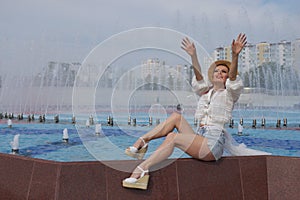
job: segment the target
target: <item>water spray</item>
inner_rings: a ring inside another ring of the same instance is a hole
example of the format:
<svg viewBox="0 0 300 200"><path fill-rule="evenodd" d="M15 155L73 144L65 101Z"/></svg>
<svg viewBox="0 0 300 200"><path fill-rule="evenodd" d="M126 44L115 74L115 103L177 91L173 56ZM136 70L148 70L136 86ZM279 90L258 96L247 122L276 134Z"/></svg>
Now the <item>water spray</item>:
<svg viewBox="0 0 300 200"><path fill-rule="evenodd" d="M8 119L7 124L9 128L12 128L12 120L10 119Z"/></svg>
<svg viewBox="0 0 300 200"><path fill-rule="evenodd" d="M68 130L67 128L64 128L63 133L63 137L62 138L63 142L68 143L69 139Z"/></svg>
<svg viewBox="0 0 300 200"><path fill-rule="evenodd" d="M95 129L95 134L97 135L101 135L103 133L102 130L102 125L100 124L96 124Z"/></svg>
<svg viewBox="0 0 300 200"><path fill-rule="evenodd" d="M15 135L13 141L10 142L12 154L18 154L19 152L19 138L20 134L16 134L18 135Z"/></svg>

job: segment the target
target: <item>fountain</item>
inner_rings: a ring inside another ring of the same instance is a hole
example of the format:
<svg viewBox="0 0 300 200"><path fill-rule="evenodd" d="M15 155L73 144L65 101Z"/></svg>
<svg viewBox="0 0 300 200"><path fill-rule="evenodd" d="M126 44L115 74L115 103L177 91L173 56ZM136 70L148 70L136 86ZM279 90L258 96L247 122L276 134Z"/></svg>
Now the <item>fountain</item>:
<svg viewBox="0 0 300 200"><path fill-rule="evenodd" d="M64 128L63 133L63 134L62 138L63 142L68 143L69 141L68 129L66 128Z"/></svg>
<svg viewBox="0 0 300 200"><path fill-rule="evenodd" d="M279 119L277 119L276 126L276 128L281 128L281 120Z"/></svg>
<svg viewBox="0 0 300 200"><path fill-rule="evenodd" d="M88 129L90 126L90 120L88 120L90 119L86 120L86 123L85 125Z"/></svg>
<svg viewBox="0 0 300 200"><path fill-rule="evenodd" d="M19 119L17 120L23 120L24 116L23 118L23 113L19 113L21 114L18 114L17 118Z"/></svg>
<svg viewBox="0 0 300 200"><path fill-rule="evenodd" d="M8 119L7 122L8 127L11 128L12 128L12 120L10 119Z"/></svg>
<svg viewBox="0 0 300 200"><path fill-rule="evenodd" d="M102 134L100 125L109 126L110 129L128 127L134 130L142 126L154 126L160 124L171 112L175 111L184 115L194 128L198 126L198 119L194 118L194 111L197 105L197 98L190 86L193 73L189 56L179 48L181 40L185 35L172 30L149 28L145 30L130 31L114 36L102 43L93 50L82 63L66 63L51 61L39 71L28 75L1 74L0 101L0 120L10 120L17 123L23 124L34 121L34 115L38 117L41 126L46 126L54 120L55 124L72 123L77 129L79 135L85 135L91 126L96 124L95 135ZM248 130L247 128L273 128L282 126L279 122L283 119L283 127L291 128L299 125L299 117L295 117L295 113L299 113L299 108L294 109L295 102L299 102L299 89L296 72L292 74L291 66L287 66L285 71L281 71L282 66L274 65L269 63L265 66L257 66L258 70L245 67L240 72L240 76L245 80L246 86L244 91L236 105L229 127L238 129L238 133L245 135L241 129ZM210 56L202 46L196 42L200 60L204 74L207 70L207 65L211 60ZM128 38L133 38L131 34L140 39L137 43L133 42L128 42ZM260 127L253 119L263 119ZM19 113L17 119L20 121L14 121L14 113ZM161 38L161 35L165 38L157 41L152 38ZM119 43L126 44L124 48L120 48ZM274 70L274 77L270 76ZM22 121L23 117L29 119ZM287 119L289 123L287 127Z"/></svg>
<svg viewBox="0 0 300 200"><path fill-rule="evenodd" d="M102 125L100 124L96 124L95 129L95 134L98 135L102 135L103 133L102 129Z"/></svg>
<svg viewBox="0 0 300 200"><path fill-rule="evenodd" d="M18 154L19 152L19 138L20 134L16 134L13 139L14 140L10 142L11 148L12 155L13 154Z"/></svg>
<svg viewBox="0 0 300 200"><path fill-rule="evenodd" d="M94 120L92 115L90 115L89 120L90 125L94 125Z"/></svg>
<svg viewBox="0 0 300 200"><path fill-rule="evenodd" d="M263 117L261 121L261 127L263 127L264 129L266 122L266 121L264 117Z"/></svg>
<svg viewBox="0 0 300 200"><path fill-rule="evenodd" d="M59 115L55 115L54 117L54 121L55 123L59 123Z"/></svg>
<svg viewBox="0 0 300 200"><path fill-rule="evenodd" d="M152 126L153 122L153 120L151 116L149 118L149 126Z"/></svg>
<svg viewBox="0 0 300 200"><path fill-rule="evenodd" d="M15 124L26 127L27 123L34 124L32 114L39 116L40 125L35 138L43 140L43 128L50 129L50 124L54 121L53 127L63 126L71 120L80 138L78 139L95 159L102 160L101 156L107 153L111 155L123 150L135 138L130 138L128 143L122 143L125 136L137 137L144 132L137 131L153 128L149 126L161 123L172 111L177 111L183 114L191 124L194 123L194 129L198 124L198 120L193 118L197 99L190 87L189 58L184 57L175 59L183 54L178 47L183 34L176 34L180 37L168 37L151 45L153 41L140 39L141 45L134 46L128 51L120 52L114 45L107 45L104 52L100 51L96 48L90 56L95 58L96 62L89 62L89 56L81 68L76 64L51 62L39 73L31 75L29 78L4 75L0 89L0 120L14 120L14 113L23 113L24 117L28 116L28 121L21 121L23 117L18 117L19 121L15 121L14 129L4 129L10 133L16 129ZM264 131L258 128L249 130L253 119L262 119L261 126L268 130L274 128L275 121L284 118L282 127L287 127L287 118L289 123L289 128L293 128L299 121L299 109L293 109L293 103L299 100L299 92L295 89L295 95L283 91L291 89L284 87L259 89L264 86L261 82L258 89L254 83L257 79L253 79L245 90L238 103L229 124L230 128L236 128L234 122L238 122L238 135L235 129L228 129L242 140L247 133L260 133ZM150 54L161 57L142 64L148 57L140 54L133 54L144 47L148 48L145 52L153 47L160 50ZM31 148L47 147L51 149L69 147L75 144L62 145L58 143L37 144ZM11 143L12 153L18 154L19 150L19 133ZM66 144L69 140L68 130L66 127L63 131L62 139ZM175 49L170 53L173 57L169 60L164 51L168 49L170 45L175 45L169 49ZM254 72L251 76L256 78L263 74L270 75L272 71L264 71L263 73ZM225 167L231 166L233 159L218 163L222 168L226 162ZM121 54L110 57L106 56L106 52L117 52ZM254 143L263 139L249 137L249 141ZM128 64L123 60L128 55L133 62ZM93 115L96 120L95 132L90 128L94 123ZM108 128L109 137L96 137L95 135L105 135ZM288 79L279 76L275 76L284 82ZM272 80L272 86L281 81ZM169 34L159 34L158 39ZM164 44L163 48L159 48L160 43ZM203 51L199 57L203 60ZM202 164L193 162L193 166ZM103 177L97 176L97 182ZM63 173L69 170L59 170ZM293 79L289 79L293 82L298 83ZM140 127L145 124L149 127ZM283 131L279 128L274 131ZM182 112L183 105L186 110ZM252 127L256 125L253 120ZM14 80L18 80L17 86ZM184 164L179 162L178 166ZM116 168L123 166L119 164ZM54 176L56 181L58 176ZM114 47L111 51L110 47ZM279 139L275 139L277 143Z"/></svg>
<svg viewBox="0 0 300 200"><path fill-rule="evenodd" d="M285 117L283 120L283 127L287 127L287 119Z"/></svg>
<svg viewBox="0 0 300 200"><path fill-rule="evenodd" d="M136 126L137 124L136 118L133 118L132 121L133 126Z"/></svg>
<svg viewBox="0 0 300 200"><path fill-rule="evenodd" d="M76 122L76 118L73 114L72 119L72 124L75 124Z"/></svg>
<svg viewBox="0 0 300 200"><path fill-rule="evenodd" d="M114 125L114 121L112 116L111 118L110 114L107 118L107 125L109 126L113 126Z"/></svg>
<svg viewBox="0 0 300 200"><path fill-rule="evenodd" d="M243 126L240 122L238 125L238 135L242 135L243 133Z"/></svg>
<svg viewBox="0 0 300 200"><path fill-rule="evenodd" d="M45 123L46 119L45 114L41 115L39 117L39 122L43 123L44 121Z"/></svg>
<svg viewBox="0 0 300 200"><path fill-rule="evenodd" d="M231 128L235 127L234 126L234 119L230 119L229 126Z"/></svg>
<svg viewBox="0 0 300 200"><path fill-rule="evenodd" d="M256 119L253 119L252 128L256 128Z"/></svg>
<svg viewBox="0 0 300 200"><path fill-rule="evenodd" d="M128 125L131 125L131 116L128 116Z"/></svg>

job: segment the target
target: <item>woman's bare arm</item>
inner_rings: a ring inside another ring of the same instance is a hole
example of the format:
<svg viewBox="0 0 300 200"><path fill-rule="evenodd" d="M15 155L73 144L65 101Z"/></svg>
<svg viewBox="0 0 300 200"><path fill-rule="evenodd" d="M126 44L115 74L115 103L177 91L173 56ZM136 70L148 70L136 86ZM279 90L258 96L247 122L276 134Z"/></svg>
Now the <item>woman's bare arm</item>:
<svg viewBox="0 0 300 200"><path fill-rule="evenodd" d="M187 52L191 57L194 72L197 81L203 80L203 77L201 71L201 67L197 57L197 54L196 49L194 43L190 42L191 41L187 38L183 38L181 45L182 44L181 48Z"/></svg>

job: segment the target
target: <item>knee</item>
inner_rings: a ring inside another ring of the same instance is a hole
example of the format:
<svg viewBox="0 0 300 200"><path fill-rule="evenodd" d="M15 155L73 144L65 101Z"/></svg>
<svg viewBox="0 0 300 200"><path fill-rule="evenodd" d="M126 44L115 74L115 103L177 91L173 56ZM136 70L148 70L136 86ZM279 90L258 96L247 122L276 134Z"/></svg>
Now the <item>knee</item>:
<svg viewBox="0 0 300 200"><path fill-rule="evenodd" d="M173 112L171 115L172 118L176 121L180 121L182 116L182 115L177 112Z"/></svg>
<svg viewBox="0 0 300 200"><path fill-rule="evenodd" d="M170 142L173 142L174 143L176 135L176 133L172 132L171 132L166 136L166 140Z"/></svg>

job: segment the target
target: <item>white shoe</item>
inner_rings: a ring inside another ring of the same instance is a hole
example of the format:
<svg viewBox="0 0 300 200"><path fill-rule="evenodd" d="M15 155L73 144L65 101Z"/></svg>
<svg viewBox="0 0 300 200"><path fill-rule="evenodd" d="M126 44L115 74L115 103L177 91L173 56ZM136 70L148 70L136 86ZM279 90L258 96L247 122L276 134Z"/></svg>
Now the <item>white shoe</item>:
<svg viewBox="0 0 300 200"><path fill-rule="evenodd" d="M143 141L144 145L139 149L135 148L137 147L132 146L128 147L125 151L125 152L127 155L140 160L143 159L143 158L147 151L148 147L148 143L146 143L144 139L142 137L138 138L141 139Z"/></svg>
<svg viewBox="0 0 300 200"><path fill-rule="evenodd" d="M123 187L128 188L142 189L145 190L147 189L149 179L149 175L145 173L149 173L149 170L143 170L140 166L136 167L142 172L139 178L127 178L123 180Z"/></svg>

